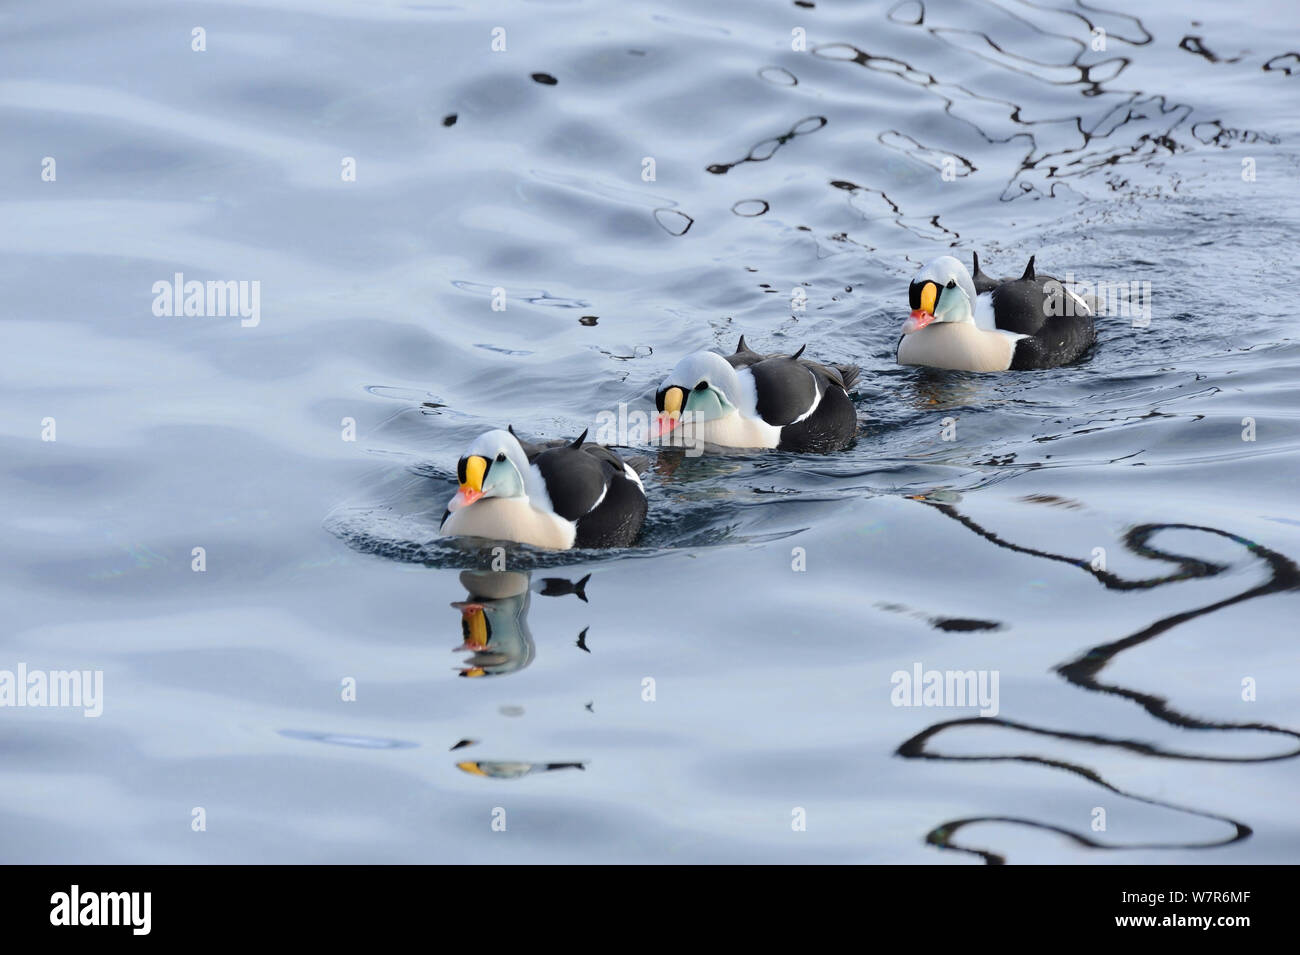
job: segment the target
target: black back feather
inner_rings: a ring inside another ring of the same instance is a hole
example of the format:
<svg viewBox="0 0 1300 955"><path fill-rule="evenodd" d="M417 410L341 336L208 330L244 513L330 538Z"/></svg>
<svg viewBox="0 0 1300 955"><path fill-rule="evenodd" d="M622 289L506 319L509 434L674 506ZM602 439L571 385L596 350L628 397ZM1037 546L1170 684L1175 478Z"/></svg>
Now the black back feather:
<svg viewBox="0 0 1300 955"><path fill-rule="evenodd" d="M848 390L854 383L860 373L860 367L852 364L827 365L801 357L806 349L806 344L791 356L776 354L763 355L752 350L745 344L742 336L740 349L726 360L735 368L754 368L761 363L764 367L755 373L756 385L759 392L760 414L768 424L782 424L762 413L764 387L757 384L760 376L771 381L771 388L784 388L777 380L788 375L794 383L794 395L805 395L801 384L806 380L788 365L767 365L771 361L786 362L808 370L817 380L819 389L824 393L827 387L839 387ZM806 390L807 401L788 421L803 414L811 404L814 392ZM789 411L768 407L774 418L784 417Z"/></svg>
<svg viewBox="0 0 1300 955"><path fill-rule="evenodd" d="M727 361L735 368L747 367L763 359L763 356L749 348L742 334L736 350L731 356L727 356Z"/></svg>
<svg viewBox="0 0 1300 955"><path fill-rule="evenodd" d="M782 426L789 424L808 412L816 399L817 389L813 376L803 362L788 356L773 356L750 365L749 369L754 378L757 398L756 409L760 417L769 425Z"/></svg>
<svg viewBox="0 0 1300 955"><path fill-rule="evenodd" d="M977 294L982 294L990 291L997 286L998 282L994 279L982 272L977 253L972 252L973 267L972 278Z"/></svg>
<svg viewBox="0 0 1300 955"><path fill-rule="evenodd" d="M554 512L564 519L575 522L590 511L600 498L610 478L615 471L621 471L621 462L617 467L606 458L593 452L606 450L597 445L587 449L566 443L563 447L550 448L540 452L533 461L543 477ZM610 451L608 456L618 459Z"/></svg>

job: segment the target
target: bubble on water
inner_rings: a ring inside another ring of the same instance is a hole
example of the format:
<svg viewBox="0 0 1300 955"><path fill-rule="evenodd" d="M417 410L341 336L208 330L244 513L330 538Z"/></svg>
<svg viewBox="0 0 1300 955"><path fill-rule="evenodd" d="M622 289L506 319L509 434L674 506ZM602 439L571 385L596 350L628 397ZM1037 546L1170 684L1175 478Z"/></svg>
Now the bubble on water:
<svg viewBox="0 0 1300 955"><path fill-rule="evenodd" d="M919 0L903 0L891 8L887 14L888 18L894 22L906 25L921 25L924 20L925 5Z"/></svg>
<svg viewBox="0 0 1300 955"><path fill-rule="evenodd" d="M677 236L685 235L694 223L693 218L677 210L665 208L654 209L655 218L659 225L672 235Z"/></svg>
<svg viewBox="0 0 1300 955"><path fill-rule="evenodd" d="M777 66L765 66L758 71L758 75L761 79L778 86L792 87L798 85L798 78L787 69Z"/></svg>

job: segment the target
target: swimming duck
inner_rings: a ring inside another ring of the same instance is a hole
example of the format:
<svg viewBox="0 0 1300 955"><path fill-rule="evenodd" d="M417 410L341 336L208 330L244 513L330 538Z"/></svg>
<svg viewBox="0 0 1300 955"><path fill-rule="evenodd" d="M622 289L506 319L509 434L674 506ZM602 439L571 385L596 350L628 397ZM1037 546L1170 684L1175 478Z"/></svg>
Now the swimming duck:
<svg viewBox="0 0 1300 955"><path fill-rule="evenodd" d="M647 513L647 502L639 474L648 462L641 458L624 459L604 446L585 442L586 430L576 440L537 445L523 443L511 429L490 431L476 439L458 463L459 490L448 505L440 527L442 536L466 536L512 541L552 549L629 546L637 536Z"/></svg>
<svg viewBox="0 0 1300 955"><path fill-rule="evenodd" d="M977 255L973 255L974 276L955 258L944 255L927 264L912 281L909 291L912 312L904 324L897 350L897 363L969 371L992 371L1051 368L1077 361L1095 340L1093 310L1086 301L1050 276L1036 276L1033 256L1020 279L996 280L981 272Z"/></svg>
<svg viewBox="0 0 1300 955"><path fill-rule="evenodd" d="M736 352L729 357L703 350L683 358L663 381L655 397L659 414L655 436L667 435L680 425L688 425L682 430L711 445L733 448L760 448L825 453L848 447L857 433L856 411L847 393L860 372L854 365L826 365L802 358L803 346L792 355L762 355L750 349L741 335Z"/></svg>

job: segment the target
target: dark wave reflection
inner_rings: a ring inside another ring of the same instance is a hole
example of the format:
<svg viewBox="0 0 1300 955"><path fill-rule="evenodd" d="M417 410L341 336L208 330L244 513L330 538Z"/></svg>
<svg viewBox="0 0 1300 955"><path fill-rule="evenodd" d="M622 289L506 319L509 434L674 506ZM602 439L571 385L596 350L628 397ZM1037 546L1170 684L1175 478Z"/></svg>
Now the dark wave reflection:
<svg viewBox="0 0 1300 955"><path fill-rule="evenodd" d="M1146 590L1186 580L1219 576L1227 570L1226 565L1156 547L1151 539L1163 531L1181 530L1209 534L1235 543L1264 565L1270 575L1264 582L1223 599L1164 617L1125 637L1090 648L1075 659L1056 667L1056 672L1074 687L1131 700L1159 721L1185 730L1266 733L1286 738L1285 749L1266 755L1222 755L1176 750L1123 738L1036 726L999 717L975 717L938 722L900 744L896 752L904 758L961 762L1010 762L1039 765L1078 776L1103 789L1127 799L1223 823L1230 830L1220 838L1197 842L1108 843L1087 834L1038 820L1016 816L979 816L949 820L928 832L924 841L940 848L976 855L988 864L1005 863L1005 856L993 850L960 844L953 839L961 829L979 823L1000 823L1053 832L1089 849L1207 849L1241 841L1253 835L1250 825L1229 817L1122 789L1087 765L1025 753L960 755L937 752L931 743L952 728L1005 728L1029 735L1121 750L1144 758L1219 763L1261 763L1300 757L1300 731L1262 722L1229 722L1204 719L1175 710L1164 697L1100 680L1101 671L1120 654L1156 638L1189 621L1250 600L1300 589L1300 567L1287 556L1246 538L1212 527L1181 523L1137 525L1128 529L1121 540L1127 550L1141 558L1169 563L1176 567L1169 573L1147 578L1129 579L1093 566L1092 562L1015 544L958 511L951 503L923 502L997 547L1077 567L1112 591Z"/></svg>
<svg viewBox="0 0 1300 955"><path fill-rule="evenodd" d="M1189 149L1188 138L1206 142L1188 123L1196 107L1172 98L1174 94L1127 88L1119 81L1133 60L1119 51L1150 45L1154 38L1139 18L1126 13L1080 5L1074 10L1024 2L1025 14L1003 5L980 6L980 17L965 17L948 6L932 15L920 0L906 0L889 10L892 23L924 31L956 61L972 55L1025 83L1078 89L1078 110L1045 115L1021 102L975 88L967 81L918 67L895 55L869 51L851 42L833 41L815 45L810 52L820 58L852 64L920 89L935 99L944 113L990 146L1020 142L1024 151L1000 195L1004 202L1025 196L1054 197L1060 184L1095 174L1110 176L1119 165L1157 163L1161 157ZM878 135L878 142L936 170L947 156L953 160L950 181L976 171L975 161L934 143L922 142L904 130L888 129ZM1224 60L1207 49L1201 37L1185 36L1180 46L1212 63L1238 63L1238 58ZM1275 136L1248 130L1231 130L1227 140L1278 142ZM1290 69L1284 54L1263 61L1262 70ZM1078 22L1077 32L1059 32L1064 17ZM1121 178L1110 180L1113 189L1129 183Z"/></svg>

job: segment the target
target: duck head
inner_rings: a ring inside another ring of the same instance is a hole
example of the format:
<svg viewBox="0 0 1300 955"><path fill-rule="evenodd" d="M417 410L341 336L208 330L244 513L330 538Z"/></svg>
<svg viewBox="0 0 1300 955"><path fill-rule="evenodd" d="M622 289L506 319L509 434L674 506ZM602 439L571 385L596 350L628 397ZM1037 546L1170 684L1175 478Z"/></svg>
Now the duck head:
<svg viewBox="0 0 1300 955"><path fill-rule="evenodd" d="M973 323L976 292L973 280L964 265L951 256L942 256L925 265L913 280L909 288L910 303L912 310L902 329L904 335L913 333L935 323Z"/></svg>
<svg viewBox="0 0 1300 955"><path fill-rule="evenodd" d="M504 430L493 430L482 435L472 443L466 455L460 458L457 468L459 487L457 493L448 504L448 511L453 512L484 498L527 498L527 486L525 476L529 470L527 455L514 435Z"/></svg>
<svg viewBox="0 0 1300 955"><path fill-rule="evenodd" d="M688 420L697 424L718 419L737 412L739 382L735 369L719 354L706 350L684 357L663 381L656 395L656 404L659 414L654 436L666 434L682 423L683 416L689 414Z"/></svg>

